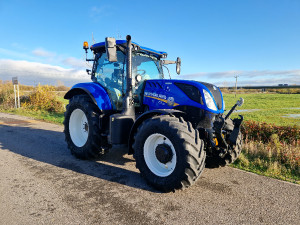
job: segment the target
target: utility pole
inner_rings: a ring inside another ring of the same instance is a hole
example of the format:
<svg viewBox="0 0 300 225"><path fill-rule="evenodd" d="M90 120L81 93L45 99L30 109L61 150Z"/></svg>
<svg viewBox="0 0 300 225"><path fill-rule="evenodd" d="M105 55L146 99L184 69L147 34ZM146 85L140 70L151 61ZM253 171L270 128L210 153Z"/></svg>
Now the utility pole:
<svg viewBox="0 0 300 225"><path fill-rule="evenodd" d="M237 90L237 78L240 76L236 75L238 76L233 76L236 78L235 89L235 96L236 98Z"/></svg>

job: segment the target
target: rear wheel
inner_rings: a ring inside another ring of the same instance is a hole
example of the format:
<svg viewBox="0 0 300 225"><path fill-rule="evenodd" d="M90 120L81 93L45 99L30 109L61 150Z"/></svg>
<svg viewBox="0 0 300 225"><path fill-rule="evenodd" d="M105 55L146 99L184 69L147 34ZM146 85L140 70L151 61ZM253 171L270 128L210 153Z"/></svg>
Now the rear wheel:
<svg viewBox="0 0 300 225"><path fill-rule="evenodd" d="M193 128L191 123L187 122L180 118L162 115L148 119L139 127L135 136L133 147L134 151L134 156L136 160L136 165L139 170L148 183L158 189L167 192L188 187L194 183L199 177L205 166L205 154L203 141L199 137L198 131Z"/></svg>
<svg viewBox="0 0 300 225"><path fill-rule="evenodd" d="M101 139L99 123L99 118L100 112L96 105L94 104L88 96L84 95L76 95L70 99L70 101L66 108L64 126L65 139L70 150L72 154L78 158L83 159L93 159L97 158L105 152L101 146Z"/></svg>

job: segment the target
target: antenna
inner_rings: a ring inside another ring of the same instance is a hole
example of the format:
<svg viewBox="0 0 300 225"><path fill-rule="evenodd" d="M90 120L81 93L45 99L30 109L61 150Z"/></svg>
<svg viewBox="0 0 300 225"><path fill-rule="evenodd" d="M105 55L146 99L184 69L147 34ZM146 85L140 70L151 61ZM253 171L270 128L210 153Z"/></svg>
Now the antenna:
<svg viewBox="0 0 300 225"><path fill-rule="evenodd" d="M94 45L96 43L94 38L93 31L92 34L92 41Z"/></svg>

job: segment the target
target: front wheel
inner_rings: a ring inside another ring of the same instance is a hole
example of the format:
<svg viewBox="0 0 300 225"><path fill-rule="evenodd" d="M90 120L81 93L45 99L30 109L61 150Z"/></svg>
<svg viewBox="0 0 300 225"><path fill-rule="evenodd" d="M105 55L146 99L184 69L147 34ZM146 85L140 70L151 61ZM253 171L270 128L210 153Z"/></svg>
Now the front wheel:
<svg viewBox="0 0 300 225"><path fill-rule="evenodd" d="M167 192L188 187L194 183L200 176L205 166L205 154L203 141L199 137L198 131L193 128L191 123L187 122L180 118L163 115L147 119L138 129L135 135L133 147L134 151L134 156L136 160L136 165L139 170L148 183L158 189Z"/></svg>

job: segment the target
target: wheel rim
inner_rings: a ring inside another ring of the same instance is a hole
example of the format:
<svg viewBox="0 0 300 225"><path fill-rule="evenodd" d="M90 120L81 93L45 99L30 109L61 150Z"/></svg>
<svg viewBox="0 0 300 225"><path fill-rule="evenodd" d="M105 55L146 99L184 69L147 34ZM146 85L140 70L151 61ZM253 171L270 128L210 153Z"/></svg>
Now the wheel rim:
<svg viewBox="0 0 300 225"><path fill-rule="evenodd" d="M150 135L146 140L144 144L144 150L143 148L145 162L150 170L156 175L161 177L165 177L170 175L175 169L177 160L176 152L174 147L171 141L165 136L161 134L157 133ZM169 161L165 163L161 163L156 154L156 150L159 145L168 145L172 152L172 156Z"/></svg>
<svg viewBox="0 0 300 225"><path fill-rule="evenodd" d="M80 109L75 109L71 114L69 122L69 130L71 139L76 146L78 147L82 147L87 142L89 130L88 121L86 116L84 112Z"/></svg>

